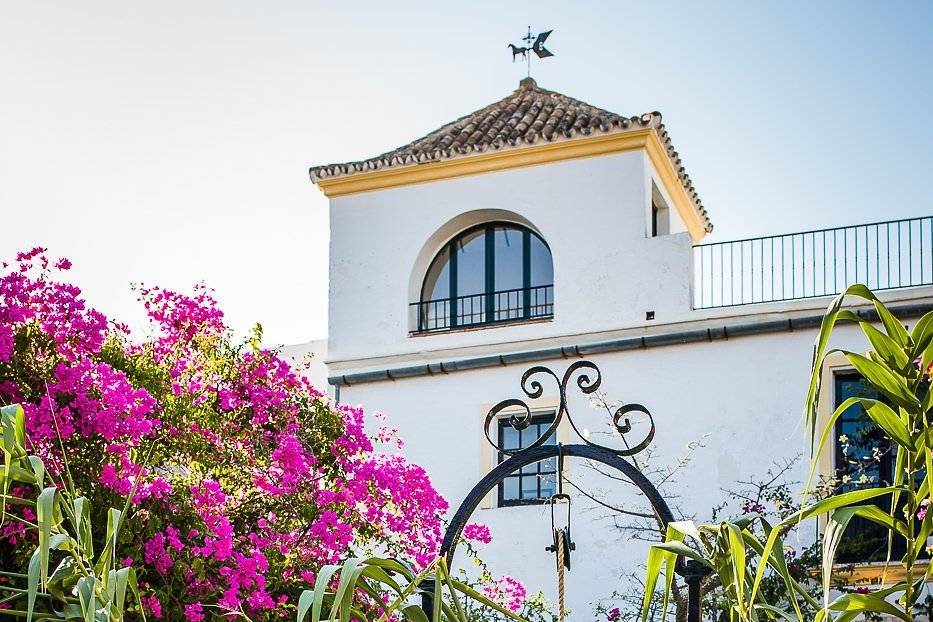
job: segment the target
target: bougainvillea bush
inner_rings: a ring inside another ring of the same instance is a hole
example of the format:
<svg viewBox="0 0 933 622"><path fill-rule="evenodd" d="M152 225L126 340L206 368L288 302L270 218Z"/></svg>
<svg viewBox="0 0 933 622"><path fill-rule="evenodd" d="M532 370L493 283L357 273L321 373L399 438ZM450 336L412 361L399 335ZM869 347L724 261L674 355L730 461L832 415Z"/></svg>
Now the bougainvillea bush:
<svg viewBox="0 0 933 622"><path fill-rule="evenodd" d="M116 554L120 565L135 566L148 618L196 622L236 612L257 621L292 617L298 594L315 580L318 569L353 555L379 554L400 558L418 568L435 559L441 535L441 517L448 507L423 470L397 454L383 453L364 430L364 414L360 409L335 405L274 351L262 348L258 326L244 341L235 340L209 290L199 286L189 295L153 287L136 288L151 325L142 340L86 304L78 288L60 279L71 264L66 260L50 261L41 247L20 254L0 272L0 404L22 403L29 450L41 458L53 478L66 479L101 512L131 499ZM0 529L0 571L24 573L36 544L30 507L11 502L5 510L23 520L4 520ZM107 515L92 519L95 530L106 530ZM9 492L15 496L35 493L15 486ZM380 429L375 437L392 442L391 435Z"/></svg>

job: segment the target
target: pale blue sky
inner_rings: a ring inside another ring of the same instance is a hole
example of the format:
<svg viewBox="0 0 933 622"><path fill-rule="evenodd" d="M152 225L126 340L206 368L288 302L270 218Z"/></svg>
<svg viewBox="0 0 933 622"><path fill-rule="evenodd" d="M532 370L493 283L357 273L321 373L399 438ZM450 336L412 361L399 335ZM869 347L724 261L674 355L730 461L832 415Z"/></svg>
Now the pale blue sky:
<svg viewBox="0 0 933 622"><path fill-rule="evenodd" d="M94 304L118 318L139 321L129 281L184 287L201 278L216 288L232 323L240 328L262 320L270 342L299 342L326 333L326 203L307 178L308 165L370 157L508 94L525 72L521 63L512 64L505 44L518 41L526 26L555 29L548 46L557 55L532 69L540 85L629 116L659 109L716 227L715 240L933 213L929 190L933 169L933 2L458 2L49 2L4 2L0 8L0 208L3 214L3 256L38 242L75 261L74 277Z"/></svg>

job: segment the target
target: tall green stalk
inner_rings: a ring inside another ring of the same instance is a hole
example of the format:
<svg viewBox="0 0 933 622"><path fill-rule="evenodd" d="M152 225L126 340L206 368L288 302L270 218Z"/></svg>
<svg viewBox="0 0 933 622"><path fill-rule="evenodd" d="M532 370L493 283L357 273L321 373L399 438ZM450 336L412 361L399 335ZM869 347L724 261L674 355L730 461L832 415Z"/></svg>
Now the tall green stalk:
<svg viewBox="0 0 933 622"><path fill-rule="evenodd" d="M34 524L14 514L4 512L0 522L10 520L21 523L38 534L38 544L32 555L26 575L2 572L8 578L27 583L25 589L0 584L0 593L10 593L1 600L7 604L25 602L25 608L3 609L3 615L24 619L28 622L50 620L82 620L86 622L123 622L129 609L128 590L136 601L134 615L146 621L139 595L135 570L131 567L115 567L115 552L131 492L122 511L114 508L109 510L104 547L95 557L90 502L84 497L76 496L68 473L60 485L53 482L41 459L27 451L23 409L18 405L0 407L0 422L4 462L0 476L0 507L11 502L34 509L37 517ZM11 497L9 492L14 482L36 490L36 498ZM61 559L50 573L50 564L53 551L61 553ZM46 604L37 612L36 605L40 598Z"/></svg>
<svg viewBox="0 0 933 622"><path fill-rule="evenodd" d="M929 564L922 578L917 576L914 567L933 531L933 512L921 511L929 499L933 469L933 399L929 373L933 359L933 311L920 318L909 332L884 304L864 285L853 285L833 300L827 310L814 346L810 381L805 408L805 419L811 435L811 466L801 510L774 526L755 514L717 524L674 523L670 526L666 542L653 546L649 554L647 585L654 587L661 572L671 572L677 556L693 559L707 567L722 586L730 621L789 620L793 622L807 622L801 602L817 612L812 622L847 622L865 614L882 614L911 622L923 582L930 577ZM814 501L811 497L817 466L840 416L853 405L859 405L897 451L893 481L877 487L852 490ZM836 554L851 520L857 517L882 526L888 533L888 565L895 536L905 539L906 553L899 562L904 569L904 579L875 592L861 593L836 589ZM822 526L822 564L819 570L821 600L811 597L812 587L794 579L789 571L781 536L809 519L819 519ZM827 356L838 351L883 399L852 397L840 404L825 423L818 420L822 374ZM871 348L865 354L828 348L832 331L839 322L858 324ZM779 576L786 588L778 602L768 602L760 589L765 576ZM871 306L858 312L842 307L848 297L854 297ZM872 501L890 494L891 506L885 511ZM646 619L654 589L646 590L642 618Z"/></svg>

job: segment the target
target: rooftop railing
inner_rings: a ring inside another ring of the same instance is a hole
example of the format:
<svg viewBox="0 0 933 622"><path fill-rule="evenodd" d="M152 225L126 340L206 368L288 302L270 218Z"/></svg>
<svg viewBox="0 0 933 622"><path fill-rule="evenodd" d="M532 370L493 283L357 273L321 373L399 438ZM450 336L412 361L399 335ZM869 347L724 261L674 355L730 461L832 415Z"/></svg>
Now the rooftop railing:
<svg viewBox="0 0 933 622"><path fill-rule="evenodd" d="M853 283L860 282L875 290L883 290L933 284L933 216L921 217L698 245L694 247L694 308L713 308L834 295Z"/></svg>

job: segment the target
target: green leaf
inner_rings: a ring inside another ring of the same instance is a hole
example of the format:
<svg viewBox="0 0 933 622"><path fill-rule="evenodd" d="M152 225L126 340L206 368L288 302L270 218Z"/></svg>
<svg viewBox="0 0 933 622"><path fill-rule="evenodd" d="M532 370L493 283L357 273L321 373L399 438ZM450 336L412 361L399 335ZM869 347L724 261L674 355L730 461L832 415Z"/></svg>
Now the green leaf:
<svg viewBox="0 0 933 622"><path fill-rule="evenodd" d="M77 583L76 590L80 604L84 622L95 622L95 614L97 607L97 600L95 595L96 583L96 577L92 574L80 578Z"/></svg>
<svg viewBox="0 0 933 622"><path fill-rule="evenodd" d="M299 596L297 614L297 622L302 622L311 608L315 600L315 591L306 589L302 591ZM312 615L312 620L314 619Z"/></svg>
<svg viewBox="0 0 933 622"><path fill-rule="evenodd" d="M860 326L873 348L890 367L900 372L904 370L912 361L904 351L903 346L899 346L896 342L870 324L863 321Z"/></svg>
<svg viewBox="0 0 933 622"><path fill-rule="evenodd" d="M746 560L745 540L741 530L736 526L732 524L726 524L725 527L727 535L729 547L729 554L733 575L735 577L734 586L736 593L736 603L739 607L740 616L744 619L746 615L746 605L744 589L745 588Z"/></svg>
<svg viewBox="0 0 933 622"><path fill-rule="evenodd" d="M837 419L853 405L861 405L872 419L878 425L892 438L908 450L913 448L914 442L900 417L886 405L876 400L856 397L850 397L843 401L835 410L826 422L812 458L805 488L804 497L808 497L820 458L828 442L830 435L835 434Z"/></svg>
<svg viewBox="0 0 933 622"><path fill-rule="evenodd" d="M861 489L828 497L800 510L784 519L781 524L789 526L816 516L827 513L833 510L858 503L873 498L900 491L905 491L906 487L891 486Z"/></svg>
<svg viewBox="0 0 933 622"><path fill-rule="evenodd" d="M875 505L856 506L844 507L834 510L830 515L823 536L822 575L822 583L825 608L833 608L828 602L830 594L831 580L835 566L835 557L838 546L851 519L857 516L877 523L906 536L908 530L905 524L890 516Z"/></svg>
<svg viewBox="0 0 933 622"><path fill-rule="evenodd" d="M671 553L659 547L659 545L653 545L649 550L646 563L646 576L641 615L641 622L647 622L650 606L653 599L660 574L665 560Z"/></svg>
<svg viewBox="0 0 933 622"><path fill-rule="evenodd" d="M409 605L401 609L401 611L404 617L412 622L429 622L428 618L421 607L417 605Z"/></svg>
<svg viewBox="0 0 933 622"><path fill-rule="evenodd" d="M23 409L19 404L0 407L0 426L2 426L3 436L4 475L0 484L2 488L2 495L4 499L8 496L11 480L10 474L14 458L18 460L25 452L25 417ZM0 526L5 520L5 503L0 503Z"/></svg>
<svg viewBox="0 0 933 622"><path fill-rule="evenodd" d="M890 615L908 622L913 622L913 617L901 611L895 606L884 599L871 593L867 594L848 593L841 596L832 602L827 608L834 611L859 613L868 612L872 612Z"/></svg>
<svg viewBox="0 0 933 622"><path fill-rule="evenodd" d="M911 353L910 359L913 360L921 356L925 351L933 342L933 311L927 313L919 319L912 330L910 338L913 343L913 349Z"/></svg>
<svg viewBox="0 0 933 622"><path fill-rule="evenodd" d="M762 519L761 523L768 537L765 544L759 552L760 558L759 566L756 573L749 601L754 607L762 580L768 567L772 567L784 581L788 596L795 611L796 616L795 620L804 620L797 598L798 584L790 575L783 553L783 541L780 536L780 530L772 527L768 522Z"/></svg>
<svg viewBox="0 0 933 622"><path fill-rule="evenodd" d="M920 403L916 396L910 391L905 380L884 366L856 353L846 352L845 356L853 366L872 386L880 391L897 404L913 412L919 411Z"/></svg>
<svg viewBox="0 0 933 622"><path fill-rule="evenodd" d="M335 574L339 571L340 567L335 565L328 565L321 568L317 576L311 602L311 622L320 622L324 598L327 588ZM303 616L301 607L299 607L299 615L298 622L302 622Z"/></svg>
<svg viewBox="0 0 933 622"><path fill-rule="evenodd" d="M38 547L40 554L40 582L43 590L46 589L48 577L49 554L51 530L55 512L55 505L58 495L58 488L51 486L42 490L36 502L37 525L39 529L38 538Z"/></svg>
<svg viewBox="0 0 933 622"><path fill-rule="evenodd" d="M875 297L873 304L886 331L888 336L898 344L902 349L908 345L909 337L907 331L901 322L895 318L883 303Z"/></svg>
<svg viewBox="0 0 933 622"><path fill-rule="evenodd" d="M104 548L94 568L99 576L106 576L109 572L112 562L116 556L118 538L123 516L123 512L115 508L109 508L107 516L107 527Z"/></svg>
<svg viewBox="0 0 933 622"><path fill-rule="evenodd" d="M94 559L94 550L90 512L90 502L84 496L76 498L73 502L74 514L78 523L73 525L79 547L86 558L90 560Z"/></svg>
<svg viewBox="0 0 933 622"><path fill-rule="evenodd" d="M27 572L27 622L31 622L36 598L39 589L40 579L40 568L41 558L39 549L37 547L30 559Z"/></svg>

